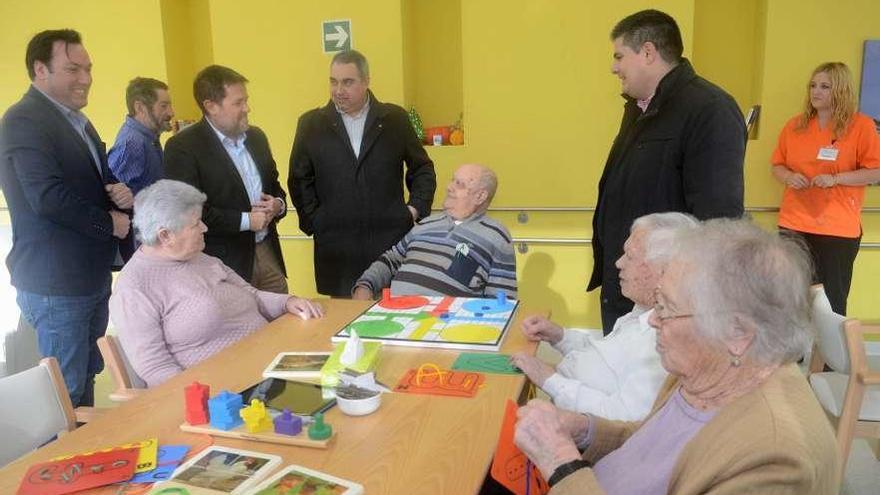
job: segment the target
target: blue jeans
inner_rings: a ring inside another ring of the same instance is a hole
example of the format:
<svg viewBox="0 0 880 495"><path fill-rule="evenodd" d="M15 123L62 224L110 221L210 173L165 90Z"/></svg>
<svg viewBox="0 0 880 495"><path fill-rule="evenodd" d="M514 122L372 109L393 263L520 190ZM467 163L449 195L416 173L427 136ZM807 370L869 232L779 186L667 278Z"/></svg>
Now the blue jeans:
<svg viewBox="0 0 880 495"><path fill-rule="evenodd" d="M96 343L97 339L104 335L107 327L109 315L108 304L111 280L108 275L106 286L94 294L83 296L47 296L19 290L17 296L17 302L25 319L36 329L39 351L45 357L54 356L58 361L72 402L74 407L94 405L94 378L103 368L103 361Z"/></svg>

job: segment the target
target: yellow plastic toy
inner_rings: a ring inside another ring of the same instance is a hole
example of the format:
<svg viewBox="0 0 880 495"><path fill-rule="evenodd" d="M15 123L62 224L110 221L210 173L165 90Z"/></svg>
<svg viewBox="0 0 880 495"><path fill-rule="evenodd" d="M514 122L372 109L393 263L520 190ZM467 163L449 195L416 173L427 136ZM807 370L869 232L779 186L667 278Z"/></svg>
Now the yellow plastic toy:
<svg viewBox="0 0 880 495"><path fill-rule="evenodd" d="M254 433L273 430L273 423L271 418L267 411L263 402L257 399L253 399L250 405L241 409L240 415L248 432Z"/></svg>

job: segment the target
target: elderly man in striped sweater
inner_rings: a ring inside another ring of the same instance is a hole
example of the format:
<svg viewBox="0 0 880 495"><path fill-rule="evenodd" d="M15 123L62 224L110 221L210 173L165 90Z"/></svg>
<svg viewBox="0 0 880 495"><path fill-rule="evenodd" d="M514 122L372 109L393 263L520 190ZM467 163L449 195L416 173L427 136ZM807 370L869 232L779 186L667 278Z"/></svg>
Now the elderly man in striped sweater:
<svg viewBox="0 0 880 495"><path fill-rule="evenodd" d="M352 290L353 298L366 300L376 297L384 288L390 287L394 295L446 295L468 297L493 297L501 290L514 299L517 291L515 258L511 236L503 224L485 215L497 189L497 176L488 168L474 163L459 166L447 188L443 212L423 219L399 242L383 254L361 275Z"/></svg>

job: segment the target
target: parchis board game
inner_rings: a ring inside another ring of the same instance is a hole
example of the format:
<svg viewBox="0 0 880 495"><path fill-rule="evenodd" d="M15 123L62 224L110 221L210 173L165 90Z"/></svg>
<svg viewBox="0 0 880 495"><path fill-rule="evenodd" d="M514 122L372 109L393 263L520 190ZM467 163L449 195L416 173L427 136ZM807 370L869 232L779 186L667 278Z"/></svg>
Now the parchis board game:
<svg viewBox="0 0 880 495"><path fill-rule="evenodd" d="M364 341L374 341L392 345L494 351L498 351L507 333L519 302L507 298L503 293L492 299L432 296L400 296L392 297L386 288L380 300L332 337L332 341L339 342L346 340L353 329Z"/></svg>

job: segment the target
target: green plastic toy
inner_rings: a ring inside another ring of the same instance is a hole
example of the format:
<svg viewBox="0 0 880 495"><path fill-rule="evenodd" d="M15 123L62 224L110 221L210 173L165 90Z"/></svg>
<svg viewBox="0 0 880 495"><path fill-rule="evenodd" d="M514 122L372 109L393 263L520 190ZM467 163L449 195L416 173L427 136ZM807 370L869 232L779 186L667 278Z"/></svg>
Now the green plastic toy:
<svg viewBox="0 0 880 495"><path fill-rule="evenodd" d="M314 422L308 429L308 435L311 440L324 440L330 438L332 435L332 429L331 425L325 423L323 413L318 413L314 415Z"/></svg>

